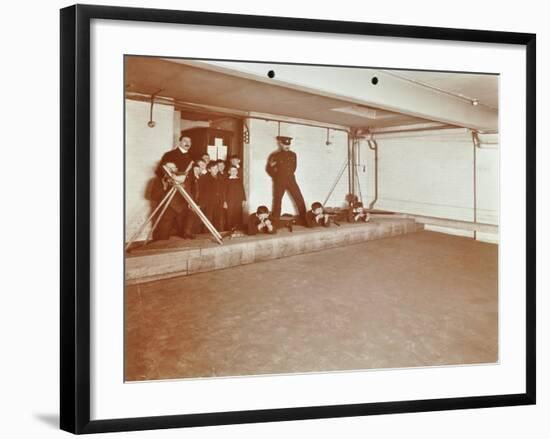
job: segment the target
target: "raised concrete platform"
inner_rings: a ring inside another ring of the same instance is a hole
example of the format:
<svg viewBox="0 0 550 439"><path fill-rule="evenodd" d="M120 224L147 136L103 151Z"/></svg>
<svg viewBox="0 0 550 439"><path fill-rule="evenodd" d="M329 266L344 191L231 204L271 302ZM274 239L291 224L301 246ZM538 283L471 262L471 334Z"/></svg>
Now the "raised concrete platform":
<svg viewBox="0 0 550 439"><path fill-rule="evenodd" d="M252 237L248 236L224 240L223 246L206 239L189 241L176 239L152 244L132 251L127 255L125 263L125 276L126 284L134 284L226 268L306 253L410 233L423 229L423 225L417 223L412 218L375 218L366 224L344 224L327 228L313 228L295 227L292 233L285 229L280 230L276 235L260 235Z"/></svg>

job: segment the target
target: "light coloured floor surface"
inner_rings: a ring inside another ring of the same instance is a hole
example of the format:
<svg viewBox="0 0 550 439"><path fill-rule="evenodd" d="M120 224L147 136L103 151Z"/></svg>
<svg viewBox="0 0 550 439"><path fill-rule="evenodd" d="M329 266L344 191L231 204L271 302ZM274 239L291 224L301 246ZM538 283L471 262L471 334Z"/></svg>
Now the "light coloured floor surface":
<svg viewBox="0 0 550 439"><path fill-rule="evenodd" d="M498 246L464 238L429 232L419 232L329 250L127 287L125 299L125 339L126 379L130 381L180 378L269 374L378 368L487 363L498 361Z"/></svg>

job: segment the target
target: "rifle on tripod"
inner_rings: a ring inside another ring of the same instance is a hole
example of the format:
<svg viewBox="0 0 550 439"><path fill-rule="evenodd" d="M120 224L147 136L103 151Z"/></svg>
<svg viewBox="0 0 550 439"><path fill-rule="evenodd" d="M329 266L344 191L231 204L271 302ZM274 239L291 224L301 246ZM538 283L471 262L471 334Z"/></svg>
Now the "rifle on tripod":
<svg viewBox="0 0 550 439"><path fill-rule="evenodd" d="M154 231L158 225L161 219L177 191L186 200L192 211L196 214L218 243L223 246L222 236L207 218L193 199L184 188L183 185L193 162L191 162L186 170L183 174L185 177L183 181L176 181L177 174L165 164L163 168L171 186L170 190L166 193L164 197L151 214L128 242L125 248L126 252L139 236L148 224L154 220L156 214L160 211L144 243L144 246L151 239Z"/></svg>

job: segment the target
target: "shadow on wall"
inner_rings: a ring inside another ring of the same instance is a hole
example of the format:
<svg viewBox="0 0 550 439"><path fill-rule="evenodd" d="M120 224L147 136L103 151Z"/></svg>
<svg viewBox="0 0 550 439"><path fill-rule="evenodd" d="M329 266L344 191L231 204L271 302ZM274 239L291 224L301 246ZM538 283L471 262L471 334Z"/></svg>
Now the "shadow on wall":
<svg viewBox="0 0 550 439"><path fill-rule="evenodd" d="M158 181L156 176L150 178L147 182L145 186L144 193L144 198L150 202L154 201L153 200L153 194L155 190L156 182Z"/></svg>
<svg viewBox="0 0 550 439"><path fill-rule="evenodd" d="M148 179L144 187L143 192L143 198L148 202L148 206L145 218L149 218L153 211L158 206L159 200L158 196L160 191L162 190L160 181L155 174L152 177ZM145 239L148 235L152 223L153 225L156 219L155 217L152 222L136 239ZM159 161L155 166L155 170L158 165ZM141 227L142 223L136 226Z"/></svg>

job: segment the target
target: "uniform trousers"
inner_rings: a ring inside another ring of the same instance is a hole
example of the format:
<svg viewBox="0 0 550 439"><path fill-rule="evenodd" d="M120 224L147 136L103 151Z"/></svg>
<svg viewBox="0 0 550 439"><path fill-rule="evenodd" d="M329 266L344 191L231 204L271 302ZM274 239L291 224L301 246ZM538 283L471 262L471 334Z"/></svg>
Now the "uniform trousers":
<svg viewBox="0 0 550 439"><path fill-rule="evenodd" d="M301 218L305 218L306 209L304 200L302 194L294 176L283 179L274 179L273 194L272 214L275 221L279 220L281 213L281 203L285 192L288 191L295 203Z"/></svg>
<svg viewBox="0 0 550 439"><path fill-rule="evenodd" d="M153 233L153 240L164 240L169 239L170 236L175 235L182 237L191 233L193 214L190 209L186 206L180 209L174 209L173 207L169 206L165 211L156 228Z"/></svg>

